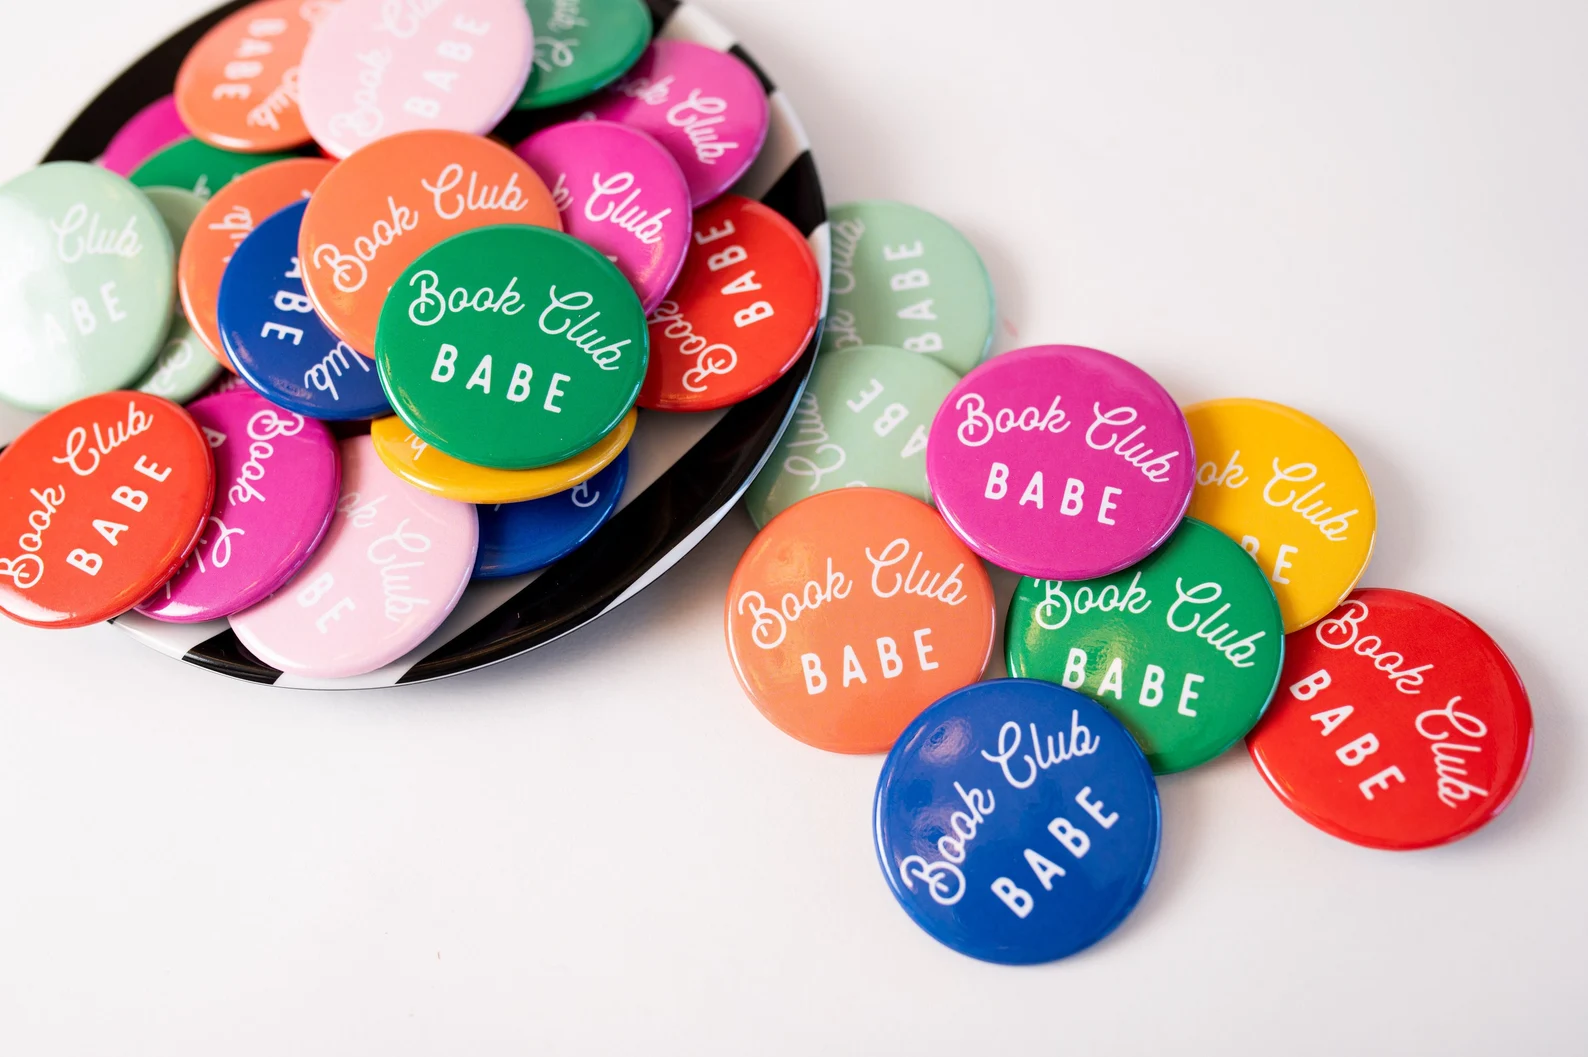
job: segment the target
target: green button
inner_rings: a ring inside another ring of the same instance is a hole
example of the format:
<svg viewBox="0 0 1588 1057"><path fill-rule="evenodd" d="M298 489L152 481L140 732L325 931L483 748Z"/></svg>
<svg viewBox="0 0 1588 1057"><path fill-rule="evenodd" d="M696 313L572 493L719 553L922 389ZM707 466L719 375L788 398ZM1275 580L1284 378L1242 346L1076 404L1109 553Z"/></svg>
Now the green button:
<svg viewBox="0 0 1588 1057"><path fill-rule="evenodd" d="M652 17L643 0L525 0L534 31L534 59L528 81L516 107L520 109L535 109L556 105L582 97L614 81L636 62L652 36Z"/></svg>
<svg viewBox="0 0 1588 1057"><path fill-rule="evenodd" d="M172 187L190 191L204 200L242 173L269 163L297 156L278 153L241 153L223 150L190 137L179 140L164 148L146 160L130 174L129 179L139 187Z"/></svg>
<svg viewBox="0 0 1588 1057"><path fill-rule="evenodd" d="M391 404L416 435L443 452L473 465L504 469L527 469L549 465L580 453L612 431L634 403L646 371L648 339L644 313L631 285L605 255L558 231L525 225L500 225L463 232L425 251L403 272L387 296L377 326L375 345L379 375Z"/></svg>
<svg viewBox="0 0 1588 1057"><path fill-rule="evenodd" d="M746 495L747 507L758 528L798 501L815 494L849 486L870 486L899 492L930 502L925 466L926 441L935 411L960 379L952 371L938 363L897 348L867 346L819 355L808 385L782 438Z"/></svg>
<svg viewBox="0 0 1588 1057"><path fill-rule="evenodd" d="M174 248L166 227L151 201L121 176L78 161L45 164L0 186L0 399L30 410L47 411L97 392L124 387L142 375L157 354L169 328L174 301Z"/></svg>
<svg viewBox="0 0 1588 1057"><path fill-rule="evenodd" d="M170 330L155 361L133 388L181 403L188 401L205 389L222 370L221 365L203 346L184 315L179 301L173 308ZM145 189L144 193L162 217L178 258L188 230L206 201L195 194L177 188L160 186Z"/></svg>
<svg viewBox="0 0 1588 1057"><path fill-rule="evenodd" d="M994 298L990 279L981 258L967 239L943 220L919 208L889 201L865 201L837 206L830 211L832 256L830 312L820 348L824 352L864 345L888 345L930 356L963 375L986 358L994 326Z"/></svg>
<svg viewBox="0 0 1588 1057"><path fill-rule="evenodd" d="M1218 756L1250 731L1266 708L1276 686L1283 657L1283 629L1278 604L1265 576L1240 545L1207 524L1186 518L1164 546L1142 562L1109 576L1086 581L1021 580L1012 600L1004 634L1009 675L1045 679L1089 695L1121 720L1141 745L1156 774L1167 774L1197 766Z"/></svg>

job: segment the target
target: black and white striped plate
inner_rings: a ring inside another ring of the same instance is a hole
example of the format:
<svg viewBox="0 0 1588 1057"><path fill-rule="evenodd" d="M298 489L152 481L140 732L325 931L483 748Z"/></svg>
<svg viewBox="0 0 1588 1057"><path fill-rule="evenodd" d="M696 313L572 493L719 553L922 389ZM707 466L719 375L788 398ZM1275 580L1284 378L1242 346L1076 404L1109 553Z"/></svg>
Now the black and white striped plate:
<svg viewBox="0 0 1588 1057"><path fill-rule="evenodd" d="M785 428L814 363L817 341L813 339L803 358L776 385L725 411L686 415L641 411L630 452L630 475L616 515L581 548L545 570L513 578L472 583L448 620L420 647L394 663L364 676L329 680L296 678L264 665L245 651L224 620L192 625L164 624L131 612L115 622L161 653L234 677L283 686L335 689L367 688L436 679L502 661L552 641L611 610L649 585L701 541L743 493ZM772 126L756 164L734 190L772 206L806 235L821 267L825 295L830 259L825 203L806 137L791 104L728 31L696 7L671 0L649 0L659 37L689 40L732 53L755 70L769 96ZM236 0L200 18L151 51L103 91L61 136L44 160L93 160L113 135L138 109L171 90L181 60L204 31L248 1Z"/></svg>

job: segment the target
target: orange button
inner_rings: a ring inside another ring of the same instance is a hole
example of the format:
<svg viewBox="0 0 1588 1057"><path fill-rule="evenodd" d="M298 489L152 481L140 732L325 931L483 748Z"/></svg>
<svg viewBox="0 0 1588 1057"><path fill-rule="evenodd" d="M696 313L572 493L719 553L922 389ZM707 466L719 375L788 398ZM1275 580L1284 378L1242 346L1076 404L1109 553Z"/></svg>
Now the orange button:
<svg viewBox="0 0 1588 1057"><path fill-rule="evenodd" d="M178 72L173 93L179 114L194 136L218 148L243 152L279 151L306 143L310 137L298 109L298 66L312 27L328 5L312 0L261 0L238 11L211 28L188 53Z"/></svg>
<svg viewBox="0 0 1588 1057"><path fill-rule="evenodd" d="M177 270L178 288L185 315L209 352L228 369L234 369L223 349L217 318L218 293L223 272L237 246L262 221L280 209L308 196L336 164L326 159L304 158L279 161L244 172L216 191L195 218L182 245Z"/></svg>
<svg viewBox="0 0 1588 1057"><path fill-rule="evenodd" d="M395 134L376 141L348 156L312 195L300 232L299 250L305 290L331 330L361 354L373 357L376 327L387 292L404 270L425 250L460 232L491 225L523 224L561 230L559 214L548 189L527 163L498 142L452 130L422 130ZM526 299L536 292L520 291Z"/></svg>
<svg viewBox="0 0 1588 1057"><path fill-rule="evenodd" d="M993 642L994 604L990 581L978 558L953 534L935 510L916 499L882 489L848 488L811 496L775 517L754 539L733 574L726 605L727 645L741 684L763 714L786 733L810 745L836 752L865 753L887 751L910 721L937 699L980 678L989 658Z"/></svg>

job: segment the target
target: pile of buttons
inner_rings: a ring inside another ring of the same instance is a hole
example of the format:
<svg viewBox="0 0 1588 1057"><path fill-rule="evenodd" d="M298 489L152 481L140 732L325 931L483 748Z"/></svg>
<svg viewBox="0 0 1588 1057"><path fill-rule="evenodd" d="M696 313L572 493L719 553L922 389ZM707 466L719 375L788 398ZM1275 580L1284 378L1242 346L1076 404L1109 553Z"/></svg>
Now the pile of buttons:
<svg viewBox="0 0 1588 1057"><path fill-rule="evenodd" d="M136 611L153 620L181 623L226 619L245 649L268 665L303 677L332 679L370 672L413 650L441 626L471 580L521 575L554 563L585 543L622 503L638 407L659 413L717 411L763 391L801 359L822 312L819 266L804 236L774 210L729 191L754 164L772 121L758 75L734 55L685 40L653 39L653 16L641 0L462 0L444 5L360 0L257 0L216 23L185 56L170 94L136 114L95 163L49 162L0 186L0 401L44 415L0 455L0 612L37 627L76 627ZM511 144L492 137L507 126L534 130Z"/></svg>
<svg viewBox="0 0 1588 1057"><path fill-rule="evenodd" d="M1514 796L1533 746L1530 704L1514 669L1495 642L1462 614L1416 593L1356 586L1369 560L1376 529L1374 494L1351 448L1319 421L1280 404L1237 397L1180 408L1160 384L1129 361L1094 348L1043 344L986 359L994 327L992 286L972 245L939 218L903 204L864 202L834 209L831 311L810 385L769 464L748 491L750 512L760 529L730 581L725 617L728 648L741 685L760 711L786 733L821 750L887 754L875 793L873 827L880 866L897 901L921 928L952 949L988 961L1023 965L1066 957L1104 938L1135 908L1155 871L1162 821L1156 777L1205 765L1242 740L1264 780L1295 813L1331 835L1375 849L1420 849L1462 838L1495 817ZM995 647L995 599L985 562L1018 575L1001 641L1009 677L980 682Z"/></svg>

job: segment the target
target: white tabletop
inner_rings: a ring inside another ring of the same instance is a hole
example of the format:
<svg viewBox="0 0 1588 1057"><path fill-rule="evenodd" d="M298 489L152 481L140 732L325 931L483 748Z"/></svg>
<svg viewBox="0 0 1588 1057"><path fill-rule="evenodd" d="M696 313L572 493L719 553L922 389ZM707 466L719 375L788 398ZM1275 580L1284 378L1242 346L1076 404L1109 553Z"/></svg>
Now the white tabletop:
<svg viewBox="0 0 1588 1057"><path fill-rule="evenodd" d="M868 816L880 758L831 756L794 742L766 723L738 690L723 647L722 594L753 529L737 510L677 569L611 616L557 644L482 673L406 689L334 696L235 683L154 654L112 627L46 633L0 624L0 1051L21 1055L682 1053L1117 1054L1566 1053L1583 1047L1588 826L1582 617L1588 240L1588 79L1581 58L1588 8L1572 3L1305 2L705 0L785 89L805 122L830 199L893 197L934 209L969 234L988 262L1000 301L1000 348L1049 340L1092 344L1135 359L1183 401L1247 394L1298 405L1334 426L1362 456L1379 497L1379 546L1364 582L1431 594L1475 618L1509 651L1531 692L1538 730L1532 773L1508 812L1474 837L1441 850L1391 855L1338 842L1296 819L1264 786L1243 751L1162 783L1165 840L1158 873L1140 908L1112 938L1068 962L1015 971L960 958L916 929L890 897L874 858ZM115 72L202 9L198 0L31 0L9 6L0 40L0 179L24 170Z"/></svg>

